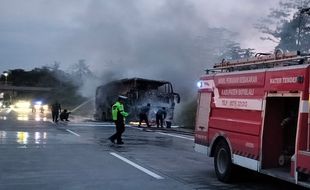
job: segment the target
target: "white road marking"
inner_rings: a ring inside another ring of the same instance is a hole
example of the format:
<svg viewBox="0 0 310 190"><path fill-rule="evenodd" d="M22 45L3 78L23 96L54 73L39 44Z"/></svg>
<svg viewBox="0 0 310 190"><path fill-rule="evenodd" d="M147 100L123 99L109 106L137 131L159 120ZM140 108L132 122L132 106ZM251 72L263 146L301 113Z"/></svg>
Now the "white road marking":
<svg viewBox="0 0 310 190"><path fill-rule="evenodd" d="M114 126L114 124L96 124L82 123L70 123L67 125L72 126L91 126L95 127L100 126L108 126L106 127L110 126Z"/></svg>
<svg viewBox="0 0 310 190"><path fill-rule="evenodd" d="M141 166L129 160L128 159L121 156L113 152L110 152L110 154L129 164L145 173L157 179L164 179L163 177L145 168L144 168Z"/></svg>
<svg viewBox="0 0 310 190"><path fill-rule="evenodd" d="M68 131L68 132L77 136L81 136L80 135L68 129L65 130Z"/></svg>
<svg viewBox="0 0 310 190"><path fill-rule="evenodd" d="M89 123L69 123L68 126L83 126L87 127L85 126L90 127L88 126L93 127L115 127L115 124L107 124L93 123L95 124ZM136 129L139 130L143 130L143 128L139 128L128 125L126 125L126 129L127 127L130 128Z"/></svg>
<svg viewBox="0 0 310 190"><path fill-rule="evenodd" d="M143 130L143 128L139 128L134 126L132 126L128 125L130 126L126 125L126 127L135 129L139 130Z"/></svg>
<svg viewBox="0 0 310 190"><path fill-rule="evenodd" d="M194 141L194 138L191 138L183 136L171 134L159 132L156 133L169 136L180 138L189 140Z"/></svg>

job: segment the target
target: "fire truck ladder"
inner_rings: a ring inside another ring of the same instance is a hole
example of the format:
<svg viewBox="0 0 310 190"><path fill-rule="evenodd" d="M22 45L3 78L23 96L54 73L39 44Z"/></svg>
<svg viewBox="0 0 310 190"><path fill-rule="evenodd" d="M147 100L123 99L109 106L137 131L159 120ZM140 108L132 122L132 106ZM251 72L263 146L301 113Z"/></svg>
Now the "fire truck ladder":
<svg viewBox="0 0 310 190"><path fill-rule="evenodd" d="M207 74L211 73L222 72L232 72L237 71L250 70L266 68L270 68L283 66L298 65L308 63L308 58L310 58L310 54L304 54L302 55L299 51L284 53L280 50L276 50L275 54L262 53L258 53L252 58L242 59L238 60L226 61L224 58L221 63L215 64L212 69L207 69L206 72Z"/></svg>

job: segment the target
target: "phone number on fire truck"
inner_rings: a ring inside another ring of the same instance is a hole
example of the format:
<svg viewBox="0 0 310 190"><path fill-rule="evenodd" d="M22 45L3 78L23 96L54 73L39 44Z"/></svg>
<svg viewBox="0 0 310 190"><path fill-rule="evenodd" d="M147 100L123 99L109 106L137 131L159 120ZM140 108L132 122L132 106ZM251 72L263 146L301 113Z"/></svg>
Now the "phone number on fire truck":
<svg viewBox="0 0 310 190"><path fill-rule="evenodd" d="M248 102L247 101L237 100L222 100L222 104L223 106L234 107L246 107L248 106Z"/></svg>

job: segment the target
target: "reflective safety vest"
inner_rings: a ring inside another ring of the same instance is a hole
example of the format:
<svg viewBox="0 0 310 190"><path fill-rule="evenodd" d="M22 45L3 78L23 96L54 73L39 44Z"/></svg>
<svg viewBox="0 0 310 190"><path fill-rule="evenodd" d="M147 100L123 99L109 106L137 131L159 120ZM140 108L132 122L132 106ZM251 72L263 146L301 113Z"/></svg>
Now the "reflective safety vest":
<svg viewBox="0 0 310 190"><path fill-rule="evenodd" d="M123 104L121 104L118 100L112 107L112 117L113 121L114 121L124 120L125 119L123 118L128 116L128 113L124 111L124 107Z"/></svg>

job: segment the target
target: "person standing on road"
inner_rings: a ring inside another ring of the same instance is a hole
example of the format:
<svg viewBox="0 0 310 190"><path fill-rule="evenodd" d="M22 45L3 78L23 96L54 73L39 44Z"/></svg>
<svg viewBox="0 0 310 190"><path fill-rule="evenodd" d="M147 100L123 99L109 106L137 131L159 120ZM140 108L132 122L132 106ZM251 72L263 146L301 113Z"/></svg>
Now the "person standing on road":
<svg viewBox="0 0 310 190"><path fill-rule="evenodd" d="M115 139L117 140L117 144L124 144L124 142L122 140L122 134L125 130L125 117L129 116L128 115L128 113L124 111L124 102L127 97L123 96L119 96L117 101L116 102L112 107L112 117L116 127L116 133L112 135L109 139L112 143L115 143Z"/></svg>
<svg viewBox="0 0 310 190"><path fill-rule="evenodd" d="M56 101L51 107L52 114L52 118L53 122L57 123L58 122L58 118L60 111L61 113L61 108L60 104Z"/></svg>
<svg viewBox="0 0 310 190"><path fill-rule="evenodd" d="M148 115L150 110L150 106L151 106L149 102L147 105L142 107L139 114L139 125L138 125L140 128L142 121L146 121L145 122L148 128L149 126L150 128L150 125L148 121Z"/></svg>
<svg viewBox="0 0 310 190"><path fill-rule="evenodd" d="M162 129L163 128L163 124L165 117L166 119L167 111L166 113L165 107L163 107L159 109L156 113L156 120L157 128L159 128L159 123Z"/></svg>

